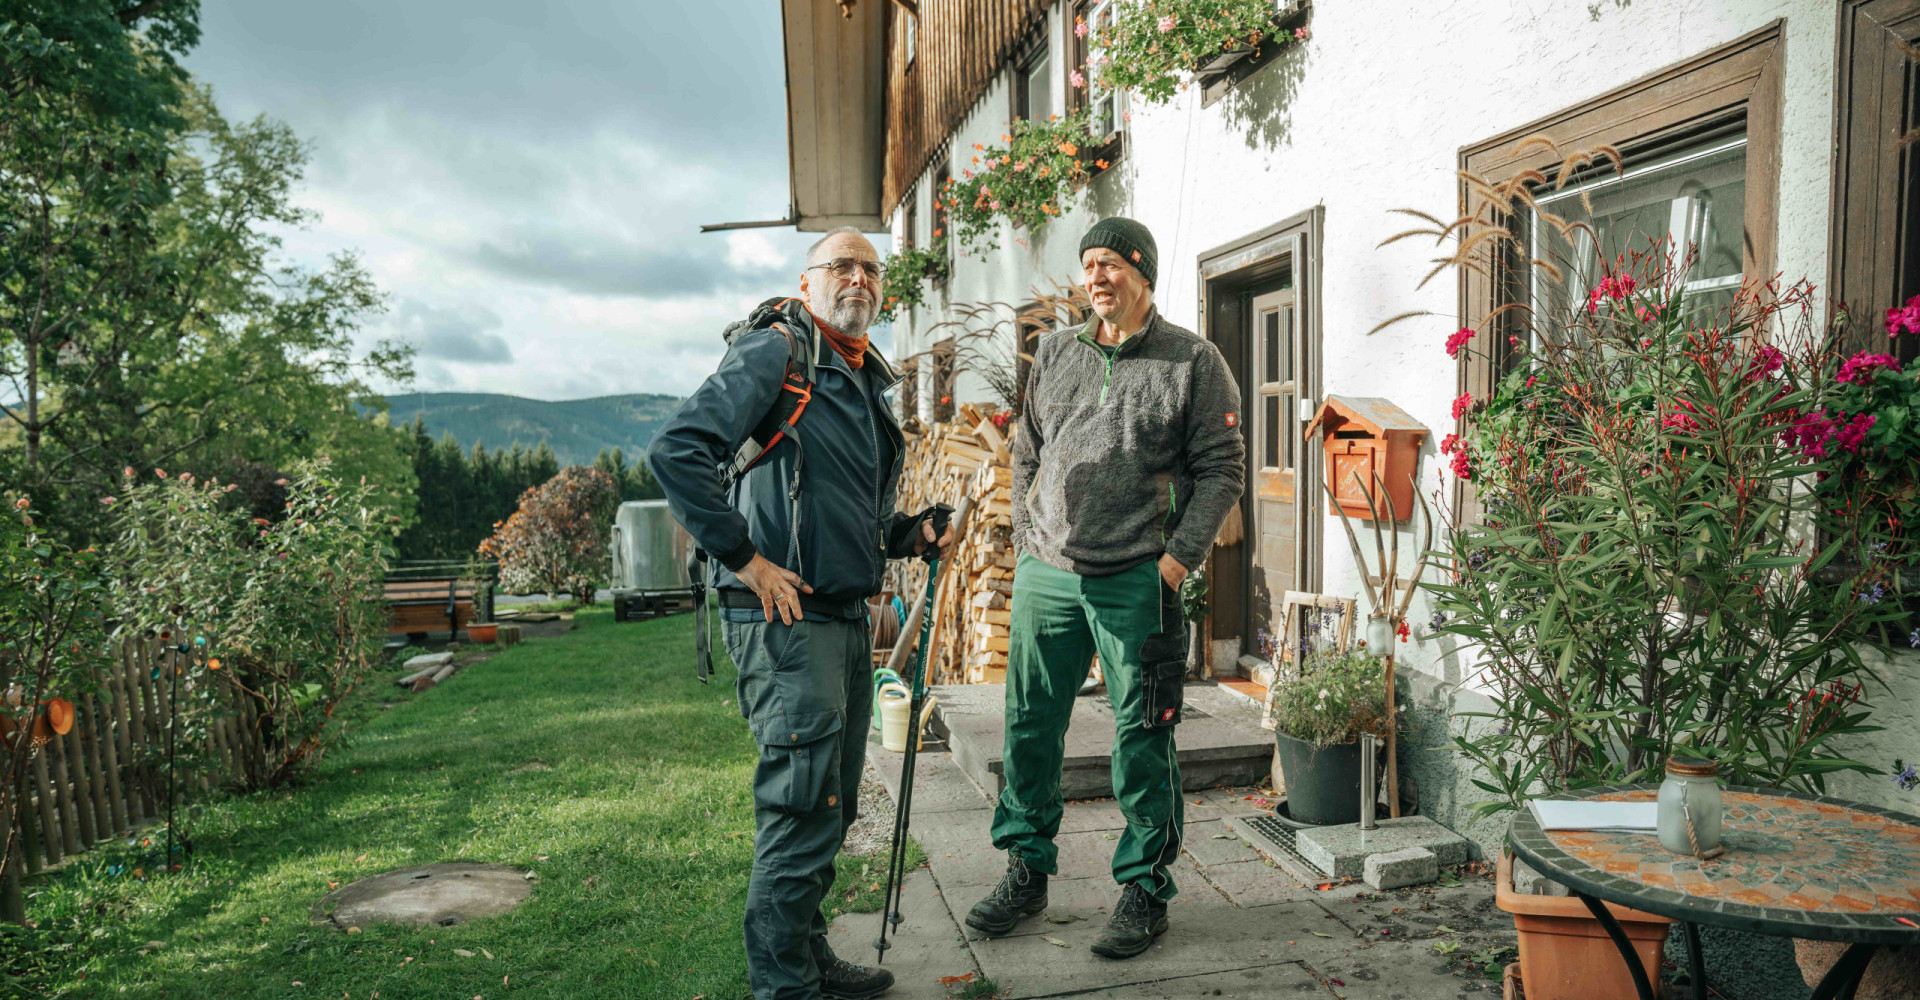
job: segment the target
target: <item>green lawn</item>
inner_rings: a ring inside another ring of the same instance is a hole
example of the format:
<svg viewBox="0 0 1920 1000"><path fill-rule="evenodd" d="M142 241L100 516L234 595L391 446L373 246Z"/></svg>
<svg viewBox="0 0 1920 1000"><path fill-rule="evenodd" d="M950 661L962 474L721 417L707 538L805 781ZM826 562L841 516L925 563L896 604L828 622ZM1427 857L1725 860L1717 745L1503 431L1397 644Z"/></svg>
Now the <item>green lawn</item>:
<svg viewBox="0 0 1920 1000"><path fill-rule="evenodd" d="M574 633L511 647L424 695L397 694L382 675L359 694L349 710L349 739L293 790L212 800L195 823L196 856L189 872L169 878L135 876L119 848L98 848L57 876L29 882L31 930L0 930L0 967L27 972L28 995L62 997L282 998L658 997L733 1000L749 996L739 934L752 847L750 778L756 752L734 705L731 664L704 688L692 678L691 616L615 625L607 608L580 611ZM456 860L512 863L539 873L532 899L507 916L463 926L419 930L372 926L355 935L309 921L310 907L330 886L403 866ZM845 907L848 890L864 890L866 909L878 904L854 860L829 906Z"/></svg>

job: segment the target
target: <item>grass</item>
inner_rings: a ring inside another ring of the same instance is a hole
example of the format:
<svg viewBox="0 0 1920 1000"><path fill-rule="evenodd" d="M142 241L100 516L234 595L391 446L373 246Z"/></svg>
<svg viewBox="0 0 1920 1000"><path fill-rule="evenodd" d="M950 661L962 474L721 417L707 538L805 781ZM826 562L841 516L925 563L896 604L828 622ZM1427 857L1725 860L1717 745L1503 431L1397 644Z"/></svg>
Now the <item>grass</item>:
<svg viewBox="0 0 1920 1000"><path fill-rule="evenodd" d="M139 861L119 845L97 848L55 875L29 881L29 913L37 927L0 931L0 970L12 967L16 991L38 997L317 998L694 997L730 1000L749 996L739 936L752 846L751 774L757 753L732 701L732 667L720 653L720 673L709 687L692 679L692 615L615 625L607 607L581 609L574 633L508 648L430 692L413 697L375 680L347 705L348 742L323 759L298 788L213 799L192 822L196 852L188 871L171 877L132 873ZM512 863L539 873L530 901L505 916L450 928L411 929L374 925L352 935L310 920L310 907L332 886L400 867L453 860ZM883 858L845 860L828 909L877 909Z"/></svg>

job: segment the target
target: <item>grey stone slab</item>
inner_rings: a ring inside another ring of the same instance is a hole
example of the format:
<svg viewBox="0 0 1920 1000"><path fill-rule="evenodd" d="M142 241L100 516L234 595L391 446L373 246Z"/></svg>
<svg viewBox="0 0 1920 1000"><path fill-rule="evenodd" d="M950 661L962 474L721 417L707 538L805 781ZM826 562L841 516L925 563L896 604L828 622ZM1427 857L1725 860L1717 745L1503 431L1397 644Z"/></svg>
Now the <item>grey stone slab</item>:
<svg viewBox="0 0 1920 1000"><path fill-rule="evenodd" d="M415 926L452 926L506 913L524 902L532 892L534 873L511 865L455 862L409 867L360 879L325 895L314 905L313 916L316 921L329 920L340 929L355 928L381 923Z"/></svg>
<svg viewBox="0 0 1920 1000"><path fill-rule="evenodd" d="M1223 893L1237 906L1248 908L1317 898L1313 885L1301 881L1288 871L1265 860L1252 860L1228 864L1210 865L1203 868L1203 874L1210 884Z"/></svg>
<svg viewBox="0 0 1920 1000"><path fill-rule="evenodd" d="M1060 928L1088 924L1103 926L1109 917L1120 890L1108 879L1089 878L1061 879L1049 879L1048 890L1049 907L1040 914L1022 921L1006 936L1057 934ZM949 904L961 920L963 929L971 940L985 939L986 935L974 929L964 927L964 918L967 911L990 891L987 887L970 886L953 888Z"/></svg>
<svg viewBox="0 0 1920 1000"><path fill-rule="evenodd" d="M1376 890L1393 889L1429 883L1438 879L1438 864L1432 851L1422 847L1409 847L1397 851L1368 855L1363 864L1363 880Z"/></svg>
<svg viewBox="0 0 1920 1000"><path fill-rule="evenodd" d="M1114 798L1066 801L1059 832L1068 833L1095 831L1108 832L1122 830L1128 823Z"/></svg>
<svg viewBox="0 0 1920 1000"><path fill-rule="evenodd" d="M1225 1000L1302 1000L1306 998L1327 998L1329 994L1312 973L1297 962L1277 965L1266 965L1188 977L1163 979L1096 990L1079 996L1116 1000L1189 1000L1196 997L1219 997Z"/></svg>
<svg viewBox="0 0 1920 1000"><path fill-rule="evenodd" d="M439 652L412 657L403 663L403 668L412 671L442 666L451 662L453 657L452 652Z"/></svg>
<svg viewBox="0 0 1920 1000"><path fill-rule="evenodd" d="M1186 824L1182 848L1203 866L1209 866L1258 860L1259 856L1249 844L1220 820Z"/></svg>
<svg viewBox="0 0 1920 1000"><path fill-rule="evenodd" d="M1301 830L1296 837L1297 849L1302 856L1328 874L1341 878L1361 876L1365 858L1371 854L1386 853L1417 846L1431 850L1442 867L1463 863L1468 859L1470 848L1466 840L1423 816L1380 819L1376 830L1362 832L1356 823Z"/></svg>
<svg viewBox="0 0 1920 1000"><path fill-rule="evenodd" d="M923 869L909 873L903 886L901 911L903 922L888 933L890 946L883 966L896 975L895 997L941 997L947 990L937 980L977 970L971 951L933 877ZM879 912L836 916L829 925L828 942L836 955L856 964L874 965L876 952L872 944L879 931Z"/></svg>
<svg viewBox="0 0 1920 1000"><path fill-rule="evenodd" d="M910 833L921 846L937 879L945 889L961 886L989 886L997 882L1006 867L1006 855L991 846L991 812L983 810L941 814L915 820L910 827Z"/></svg>
<svg viewBox="0 0 1920 1000"><path fill-rule="evenodd" d="M1176 737L1183 787L1191 791L1223 784L1250 784L1268 775L1274 737L1258 725L1258 709L1236 694L1207 682L1188 685L1185 697L1195 716L1178 728ZM990 795L997 794L1001 786L1004 727L1004 687L1000 685L962 685L937 688L936 729L947 737L957 763ZM1068 730L1062 777L1063 795L1069 799L1112 796L1110 762L1114 720L1111 709L1099 697L1076 698Z"/></svg>
<svg viewBox="0 0 1920 1000"><path fill-rule="evenodd" d="M952 758L950 753L922 753L916 755L912 816L918 817L958 811L991 809L993 803ZM900 792L900 779L905 754L885 750L875 738L867 746L868 761L880 777L889 795L897 804Z"/></svg>
<svg viewBox="0 0 1920 1000"><path fill-rule="evenodd" d="M1386 942L1357 942L1304 962L1309 973L1317 976L1331 994L1344 1000L1484 1000L1501 995L1501 983L1483 977L1461 963L1452 963L1432 950L1430 941Z"/></svg>
<svg viewBox="0 0 1920 1000"><path fill-rule="evenodd" d="M1296 960L1286 940L1309 937L1308 928L1319 929L1325 912L1308 902L1261 907L1258 919L1249 919L1247 912L1218 899L1189 899L1186 893L1169 906L1169 929L1146 953L1128 961L1112 961L1093 955L1089 950L1103 923L1090 921L1068 925L1049 933L972 942L983 973L1016 998L1042 997L1172 981L1251 968L1284 966Z"/></svg>

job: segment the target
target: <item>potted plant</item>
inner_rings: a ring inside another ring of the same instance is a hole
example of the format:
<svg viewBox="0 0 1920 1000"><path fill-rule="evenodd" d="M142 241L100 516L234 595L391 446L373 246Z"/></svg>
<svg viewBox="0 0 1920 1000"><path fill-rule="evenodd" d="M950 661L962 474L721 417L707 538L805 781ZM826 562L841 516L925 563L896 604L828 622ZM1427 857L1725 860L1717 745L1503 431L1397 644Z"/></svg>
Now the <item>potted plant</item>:
<svg viewBox="0 0 1920 1000"><path fill-rule="evenodd" d="M936 193L947 210L954 233L964 250L987 253L997 249L1000 219L1036 232L1050 220L1071 209L1090 176L1082 147L1087 142L1088 126L1084 111L1043 121L1020 119L1001 138L1002 146L974 143L974 154L959 179L949 179L944 189Z"/></svg>
<svg viewBox="0 0 1920 1000"><path fill-rule="evenodd" d="M1280 8L1271 0L1147 0L1143 3L1119 5L1111 21L1092 30L1096 62L1091 68L1102 87L1132 91L1151 103L1164 103L1187 86L1186 74L1219 74L1263 47L1299 44L1309 37L1308 28L1293 23L1305 9L1304 3L1289 3Z"/></svg>
<svg viewBox="0 0 1920 1000"><path fill-rule="evenodd" d="M1819 489L1865 448L1872 422L1840 411L1849 384L1835 381L1848 364L1811 320L1811 288L1751 283L1728 297L1701 300L1686 289L1694 251L1663 240L1600 259L1533 261L1538 274L1566 294L1565 304L1495 313L1487 330L1460 329L1446 339L1448 356L1479 355L1499 373L1490 392L1461 394L1452 407L1460 428L1440 448L1473 516L1452 519L1436 556L1444 574L1425 585L1436 601L1438 632L1455 636L1492 709L1467 714L1453 745L1490 799L1475 806L1485 816L1519 808L1538 794L1655 780L1673 753L1711 758L1728 784L1823 790L1826 773L1873 769L1843 756L1834 739L1867 731L1865 705L1853 704L1870 675L1860 653L1906 637L1897 600L1900 529L1883 514L1893 481L1854 478L1839 501ZM1503 185L1470 178L1469 222L1417 231L1461 248L1441 265L1478 270L1535 254L1499 223L1540 179L1523 175ZM1522 946L1521 974L1529 997L1551 996L1563 986L1547 968L1588 968L1571 950L1594 950L1593 963L1619 960L1595 923L1579 933L1556 933ZM1589 248L1591 228L1541 213L1542 245Z"/></svg>
<svg viewBox="0 0 1920 1000"><path fill-rule="evenodd" d="M945 238L941 237L925 248L905 247L890 254L885 261L885 271L881 291L881 303L876 315L877 321L891 322L904 310L920 306L925 300L925 285L928 280L938 280L946 276L948 267L948 250Z"/></svg>
<svg viewBox="0 0 1920 1000"><path fill-rule="evenodd" d="M1360 814L1361 757L1358 739L1363 732L1383 736L1387 730L1384 674L1379 660L1361 644L1346 652L1331 648L1313 649L1302 657L1300 669L1281 673L1269 689L1268 724L1275 730L1277 758L1285 784L1289 817L1298 823L1316 825L1357 822Z"/></svg>

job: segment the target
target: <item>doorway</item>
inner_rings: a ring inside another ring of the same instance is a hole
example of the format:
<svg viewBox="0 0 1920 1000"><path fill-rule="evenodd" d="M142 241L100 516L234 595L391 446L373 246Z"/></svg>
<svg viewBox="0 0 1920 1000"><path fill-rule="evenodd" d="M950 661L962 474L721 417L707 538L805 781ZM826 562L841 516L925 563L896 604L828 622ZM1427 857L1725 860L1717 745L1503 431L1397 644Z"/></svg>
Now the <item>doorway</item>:
<svg viewBox="0 0 1920 1000"><path fill-rule="evenodd" d="M1214 641L1239 639L1239 657L1226 663L1210 648L1210 665L1216 674L1238 674L1265 682L1269 672L1267 644L1280 628L1274 606L1288 590L1313 591L1320 585L1320 506L1313 486L1319 473L1318 449L1305 446L1300 435L1318 403L1320 363L1317 263L1321 212L1317 209L1201 255L1201 314L1206 320L1205 335L1220 348L1241 388L1247 455L1237 543L1216 545L1211 561L1213 592L1210 628Z"/></svg>

